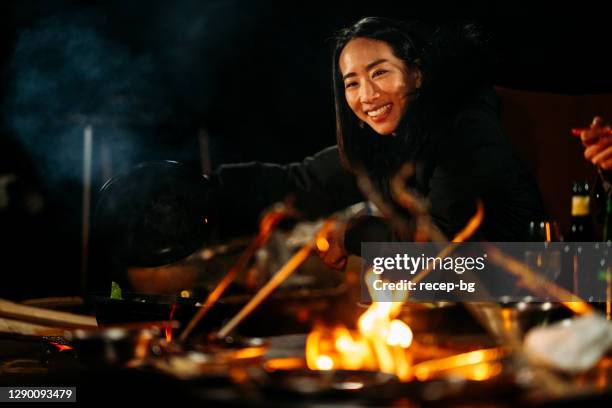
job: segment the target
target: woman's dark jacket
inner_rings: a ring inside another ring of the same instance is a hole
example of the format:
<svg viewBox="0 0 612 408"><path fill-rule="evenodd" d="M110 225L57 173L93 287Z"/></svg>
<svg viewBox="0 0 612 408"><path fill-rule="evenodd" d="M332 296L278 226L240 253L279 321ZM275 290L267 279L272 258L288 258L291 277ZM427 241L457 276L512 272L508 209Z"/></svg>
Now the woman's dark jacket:
<svg viewBox="0 0 612 408"><path fill-rule="evenodd" d="M492 241L525 241L529 221L543 217L540 196L535 182L515 157L509 140L501 129L498 97L491 87L477 94L452 120L448 132L434 148L427 161L417 166L414 178L410 184L429 201L432 220L449 237L462 228L474 213L476 200L480 198L484 202L485 217L477 238ZM295 199L295 206L310 218L316 218L364 200L356 184L355 177L341 165L337 147L330 147L301 162L285 165L250 163L221 166L215 177L221 188L220 207L221 228L232 230L243 230L254 227L259 213L268 206L290 195Z"/></svg>

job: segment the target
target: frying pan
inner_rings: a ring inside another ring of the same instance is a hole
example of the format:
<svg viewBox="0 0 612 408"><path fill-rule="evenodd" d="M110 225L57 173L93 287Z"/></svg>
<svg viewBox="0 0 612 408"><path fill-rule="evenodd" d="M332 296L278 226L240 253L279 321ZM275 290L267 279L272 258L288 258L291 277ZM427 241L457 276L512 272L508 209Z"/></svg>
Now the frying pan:
<svg viewBox="0 0 612 408"><path fill-rule="evenodd" d="M92 272L90 289L99 290L108 285L110 280L115 280L124 288L128 288L124 272L130 267L155 267L180 261L208 244L212 238L216 223L215 190L212 182L197 170L175 161L143 162L125 173L116 176L107 181L101 189L95 212L92 242Z"/></svg>

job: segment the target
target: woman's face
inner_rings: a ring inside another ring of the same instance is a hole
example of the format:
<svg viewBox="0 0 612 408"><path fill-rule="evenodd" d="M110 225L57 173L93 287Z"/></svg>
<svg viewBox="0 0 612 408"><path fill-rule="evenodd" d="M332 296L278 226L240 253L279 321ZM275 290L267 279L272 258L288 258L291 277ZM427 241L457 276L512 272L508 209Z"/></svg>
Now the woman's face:
<svg viewBox="0 0 612 408"><path fill-rule="evenodd" d="M352 40L344 47L339 58L339 65L345 88L345 95L348 105L358 118L369 126L380 135L388 135L393 133L397 128L408 105L411 93L421 86L421 76L418 70L409 70L403 60L395 56L390 46L386 42L360 37Z"/></svg>

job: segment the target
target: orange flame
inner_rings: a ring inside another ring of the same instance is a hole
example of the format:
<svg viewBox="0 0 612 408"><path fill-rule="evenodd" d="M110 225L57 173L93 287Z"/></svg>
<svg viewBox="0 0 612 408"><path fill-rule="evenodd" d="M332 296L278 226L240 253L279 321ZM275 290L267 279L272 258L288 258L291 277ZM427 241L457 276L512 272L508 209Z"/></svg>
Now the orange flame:
<svg viewBox="0 0 612 408"><path fill-rule="evenodd" d="M406 350L411 346L413 335L410 327L400 320L395 318L400 312L403 299L398 298L396 302L374 302L358 319L358 331L352 331L342 325L338 325L332 328L318 324L308 336L306 344L306 361L309 368L313 370L328 370L335 369L358 370L379 370L383 372L397 375L400 380L407 381L412 378L411 367L411 358ZM366 281L370 281L374 275L371 270L366 277Z"/></svg>
<svg viewBox="0 0 612 408"><path fill-rule="evenodd" d="M413 333L409 326L397 318L408 296L408 291L393 291L390 301L380 302L374 301L371 305L359 318L357 323L358 331L351 331L341 324L331 328L320 324L316 325L307 338L306 347L306 360L308 368L315 370L345 369L350 370L379 370L386 373L394 374L402 381L410 381L414 376L414 368L412 364L412 353L408 352L413 340ZM462 242L470 237L482 223L484 212L482 202L478 201L476 212L465 227L452 239L454 243ZM488 365L478 366L470 360L471 367L468 378L485 379L499 372L498 368ZM373 281L380 278L370 269L365 275L365 283L372 299L376 299L373 287ZM431 270L424 269L411 280L419 283ZM454 249L448 245L439 255L446 256ZM455 365L465 363L460 359L452 361Z"/></svg>

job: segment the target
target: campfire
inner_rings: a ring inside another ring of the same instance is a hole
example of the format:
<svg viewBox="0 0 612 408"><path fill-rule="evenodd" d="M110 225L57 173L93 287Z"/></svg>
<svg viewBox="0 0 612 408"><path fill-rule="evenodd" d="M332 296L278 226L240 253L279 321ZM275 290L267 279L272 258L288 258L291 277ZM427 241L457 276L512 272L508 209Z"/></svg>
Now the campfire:
<svg viewBox="0 0 612 408"><path fill-rule="evenodd" d="M342 324L337 324L333 327L323 324L317 324L308 336L306 343L306 360L308 368L312 370L330 370L335 369L380 371L395 375L402 381L409 381L412 377L410 348L413 338L413 333L409 326L397 318L406 299L398 297L392 302L374 302L369 307L359 318L357 324L357 330L350 330ZM376 276L370 271L366 278L368 289L372 288L371 282Z"/></svg>
<svg viewBox="0 0 612 408"><path fill-rule="evenodd" d="M418 344L413 344L413 333L410 327L398 317L408 299L407 291L396 291L391 294L392 298L384 302L374 301L357 320L356 330L351 330L342 324L329 325L318 323L309 334L306 343L306 363L310 370L355 370L378 371L395 375L402 383L414 380L425 381L442 375L459 376L464 379L479 381L486 380L500 374L502 366L499 360L507 354L507 350L500 348L482 349L459 354L441 351L439 358L421 361ZM452 242L462 242L472 235L483 220L483 207L479 202L477 212L462 231L453 238ZM366 273L364 279L371 299L376 299L373 289L373 284L376 277L371 268ZM418 283L431 271L424 269L411 280ZM442 250L441 254L447 255L453 250L450 245Z"/></svg>
<svg viewBox="0 0 612 408"><path fill-rule="evenodd" d="M331 328L323 325L316 326L308 336L306 346L306 360L308 368L312 370L330 370L334 369L380 371L395 375L403 381L409 381L412 377L410 356L407 351L412 341L412 332L406 324L396 319L390 321L386 318L375 316L377 326L386 320L387 327L386 331L378 331L361 328L357 331L350 330L341 324Z"/></svg>

